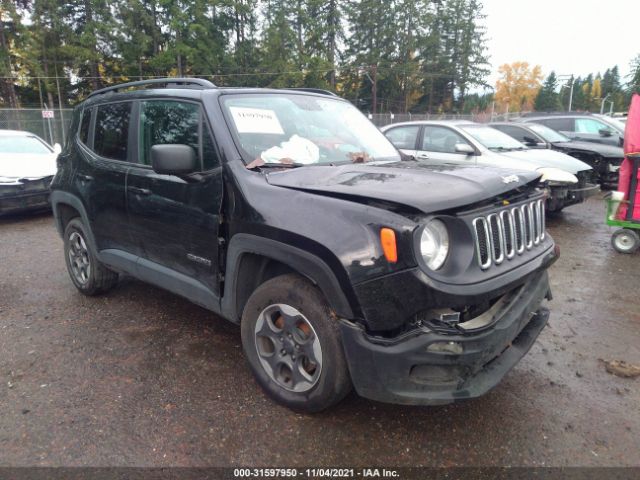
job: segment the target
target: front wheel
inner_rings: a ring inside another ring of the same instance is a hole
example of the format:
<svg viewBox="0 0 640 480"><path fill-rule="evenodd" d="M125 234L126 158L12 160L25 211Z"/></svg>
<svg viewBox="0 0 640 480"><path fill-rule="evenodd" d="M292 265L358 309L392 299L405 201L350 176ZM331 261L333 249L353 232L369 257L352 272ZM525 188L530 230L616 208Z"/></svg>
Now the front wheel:
<svg viewBox="0 0 640 480"><path fill-rule="evenodd" d="M337 322L321 292L305 278L292 274L287 274L269 280L258 287L249 299L243 313L241 328L242 344L249 365L257 381L266 392L279 403L298 411L315 412L328 408L343 399L352 388L347 365L340 338Z"/></svg>
<svg viewBox="0 0 640 480"><path fill-rule="evenodd" d="M640 246L640 238L634 230L626 229L618 229L612 236L611 242L614 249L620 253L631 254L635 252Z"/></svg>

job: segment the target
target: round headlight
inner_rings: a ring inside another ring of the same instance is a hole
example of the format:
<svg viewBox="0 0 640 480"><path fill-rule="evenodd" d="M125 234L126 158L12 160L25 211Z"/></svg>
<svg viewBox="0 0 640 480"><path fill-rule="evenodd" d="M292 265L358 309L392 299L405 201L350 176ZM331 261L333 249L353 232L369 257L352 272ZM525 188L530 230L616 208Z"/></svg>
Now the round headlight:
<svg viewBox="0 0 640 480"><path fill-rule="evenodd" d="M422 231L420 241L420 252L427 266L432 270L437 270L442 267L447 257L449 249L449 239L447 230L445 225L441 220L434 219L425 225Z"/></svg>

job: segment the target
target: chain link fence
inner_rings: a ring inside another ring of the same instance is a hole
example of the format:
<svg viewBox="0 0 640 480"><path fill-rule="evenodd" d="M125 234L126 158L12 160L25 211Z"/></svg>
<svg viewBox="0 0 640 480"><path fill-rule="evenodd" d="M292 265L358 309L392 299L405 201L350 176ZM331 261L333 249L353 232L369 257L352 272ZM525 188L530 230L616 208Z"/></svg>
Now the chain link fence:
<svg viewBox="0 0 640 480"><path fill-rule="evenodd" d="M24 108L22 109L0 109L0 129L8 129L29 131L39 136L52 144L57 143L64 144L72 115L72 109L52 109L48 111L53 113L53 118L44 118L42 109ZM514 111L507 114L480 113L467 115L457 114L427 114L395 113L368 114L369 119L378 127L401 122L427 120L467 120L480 123L487 123L491 121L507 121L520 115Z"/></svg>
<svg viewBox="0 0 640 480"><path fill-rule="evenodd" d="M0 130L21 130L33 133L45 140L52 145L56 143L63 145L68 131L72 115L72 109L51 109L47 111L54 113L43 114L43 110L31 108L24 108L20 109L0 109ZM53 115L53 118L45 118L45 114L49 116Z"/></svg>
<svg viewBox="0 0 640 480"><path fill-rule="evenodd" d="M490 112L472 114L416 114L406 113L396 114L392 113L376 114L368 114L369 119L378 127L396 123L412 121L441 120L464 120L482 123L488 123L494 121L507 121L512 118L520 116L520 113L512 112L505 114L491 114Z"/></svg>

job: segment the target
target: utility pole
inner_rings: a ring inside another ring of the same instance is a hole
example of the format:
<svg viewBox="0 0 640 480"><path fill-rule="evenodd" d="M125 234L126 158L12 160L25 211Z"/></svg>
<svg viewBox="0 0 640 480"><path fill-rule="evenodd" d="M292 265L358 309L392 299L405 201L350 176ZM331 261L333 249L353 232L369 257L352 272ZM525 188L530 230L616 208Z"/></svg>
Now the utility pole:
<svg viewBox="0 0 640 480"><path fill-rule="evenodd" d="M570 80L571 84L570 85L570 95L568 107L568 112L572 111L574 86L575 82L573 73L570 75L559 75L557 76L558 80L566 79ZM566 84L561 86L561 90L563 88L569 88Z"/></svg>
<svg viewBox="0 0 640 480"><path fill-rule="evenodd" d="M372 112L374 114L378 113L377 112L377 64L373 64L372 66L371 64L372 76Z"/></svg>
<svg viewBox="0 0 640 480"><path fill-rule="evenodd" d="M601 105L600 114L603 114L604 112L604 108L606 101L611 94L609 92L602 100Z"/></svg>

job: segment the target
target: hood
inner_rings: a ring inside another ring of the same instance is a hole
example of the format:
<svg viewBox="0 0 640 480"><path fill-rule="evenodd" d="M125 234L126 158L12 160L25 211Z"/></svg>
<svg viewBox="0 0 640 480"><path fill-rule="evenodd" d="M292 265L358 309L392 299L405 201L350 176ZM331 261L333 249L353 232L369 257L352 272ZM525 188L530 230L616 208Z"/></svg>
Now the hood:
<svg viewBox="0 0 640 480"><path fill-rule="evenodd" d="M56 162L57 154L53 153L49 154L24 154L4 153L0 155L0 179L22 179L20 178L31 179L37 179L55 175L57 170ZM4 181L0 180L0 182L5 183Z"/></svg>
<svg viewBox="0 0 640 480"><path fill-rule="evenodd" d="M558 151L547 149L531 149L518 151L500 152L500 154L514 159L525 161L535 166L535 168L550 167L562 170L575 174L580 171L591 169L591 166L582 161Z"/></svg>
<svg viewBox="0 0 640 480"><path fill-rule="evenodd" d="M604 144L590 142L576 141L572 141L570 142L555 142L552 144L558 148L577 151L594 152L606 158L616 158L621 159L625 156L622 147Z"/></svg>
<svg viewBox="0 0 640 480"><path fill-rule="evenodd" d="M391 202L408 206L429 213L460 207L486 200L536 180L541 176L537 173L488 167L462 166L435 166L413 161L405 161L381 165L309 166L267 174L267 183L276 186L326 194L333 194L341 196L352 196Z"/></svg>

